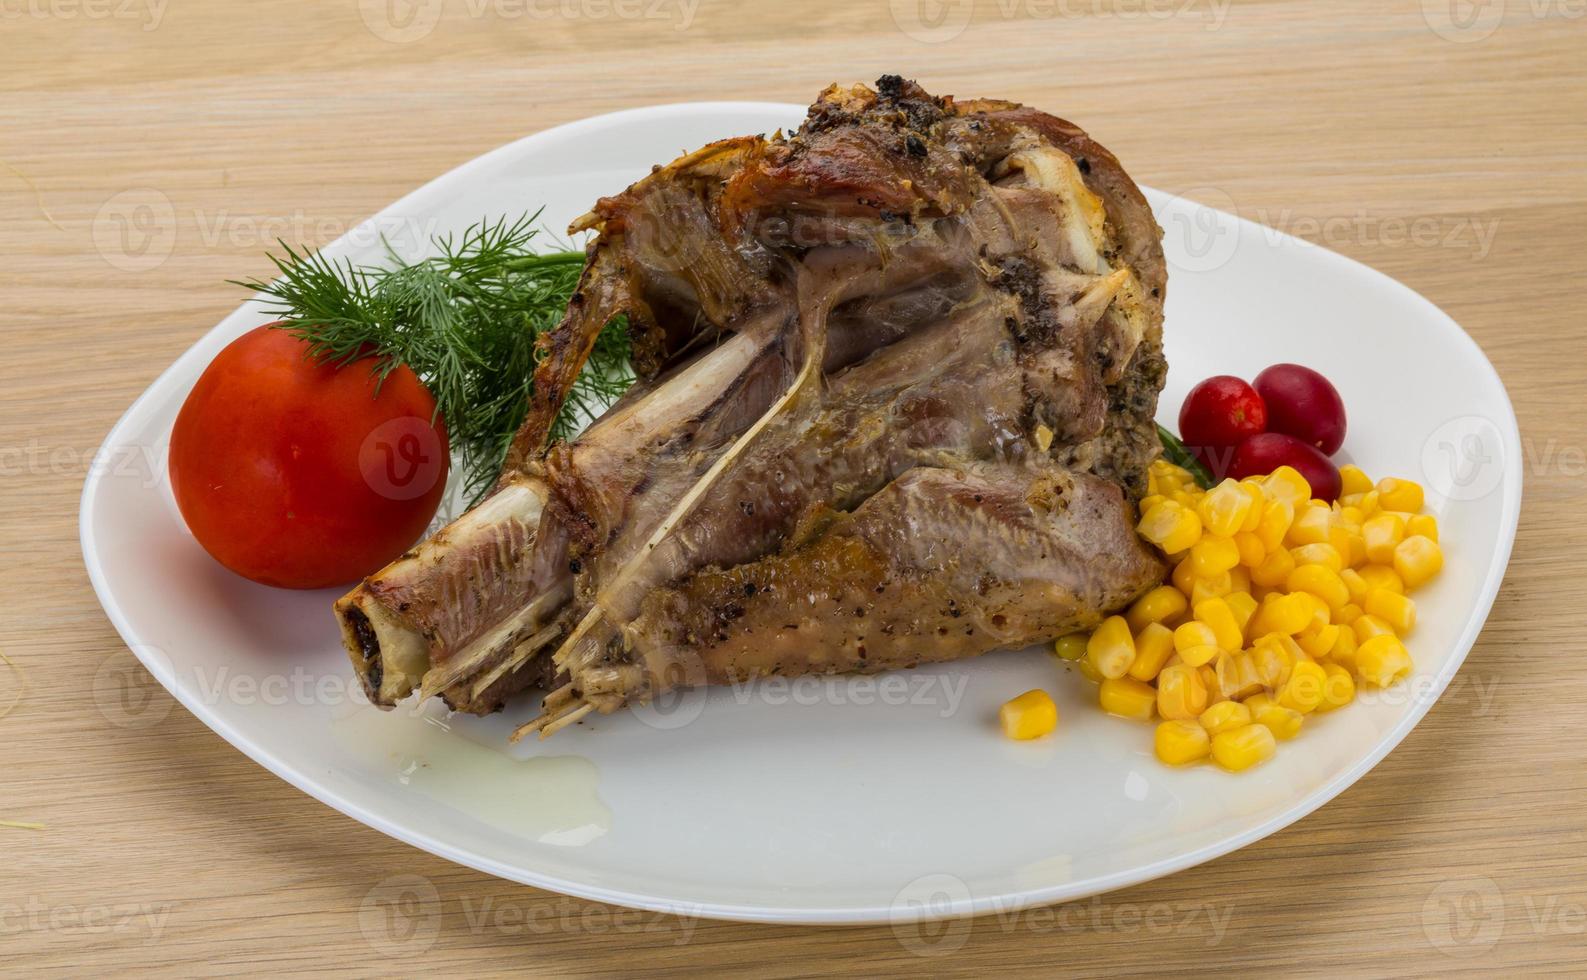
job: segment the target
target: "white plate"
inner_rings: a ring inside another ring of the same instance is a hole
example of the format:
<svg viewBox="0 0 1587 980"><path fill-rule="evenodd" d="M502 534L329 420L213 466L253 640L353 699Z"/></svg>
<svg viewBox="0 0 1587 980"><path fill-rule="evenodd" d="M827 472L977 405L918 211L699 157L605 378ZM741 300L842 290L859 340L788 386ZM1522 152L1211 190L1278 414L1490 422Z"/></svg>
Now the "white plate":
<svg viewBox="0 0 1587 980"><path fill-rule="evenodd" d="M1448 560L1444 576L1418 596L1421 624L1409 642L1419 670L1412 682L1308 724L1306 732L1260 769L1235 777L1208 767L1172 771L1152 759L1150 728L1102 716L1088 684L1037 650L893 675L701 695L659 711L597 719L545 741L506 749L504 735L531 705L488 720L379 712L358 703L332 620L329 593L292 593L251 585L216 566L185 532L164 476L164 451L174 416L197 375L224 344L265 319L252 301L227 317L158 379L113 429L82 496L81 537L86 564L108 616L154 677L205 724L285 780L375 829L493 875L605 902L711 917L789 922L856 923L961 915L1085 897L1198 864L1282 829L1353 784L1405 736L1453 677L1485 620L1509 558L1521 498L1520 441L1505 389L1483 354L1454 321L1408 288L1339 255L1188 201L1151 193L1172 263L1167 330L1171 377L1161 405L1170 421L1190 384L1215 372L1251 376L1273 361L1314 365L1338 383L1353 420L1346 451L1372 474L1420 478L1441 521ZM377 230L408 252L429 234L545 204L547 227L562 228L600 195L617 191L657 163L716 138L798 125L800 106L718 102L660 107L597 117L526 138L468 163L395 204L327 251L359 260L378 257ZM1055 737L1019 745L1000 737L993 718L1002 700L1036 686L1058 697L1063 721Z"/></svg>

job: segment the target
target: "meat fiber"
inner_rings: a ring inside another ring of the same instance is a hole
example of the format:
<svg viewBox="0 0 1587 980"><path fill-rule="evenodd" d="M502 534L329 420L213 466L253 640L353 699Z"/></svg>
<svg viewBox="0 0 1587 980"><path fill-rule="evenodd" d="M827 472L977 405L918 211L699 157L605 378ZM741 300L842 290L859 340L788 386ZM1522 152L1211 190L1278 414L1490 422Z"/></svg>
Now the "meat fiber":
<svg viewBox="0 0 1587 980"><path fill-rule="evenodd" d="M677 160L595 207L572 228L596 233L565 321L545 339L528 416L493 497L337 602L349 654L373 701L387 706L417 690L466 711L490 712L527 686L555 687L530 730L554 731L593 711L610 712L679 684L734 682L768 674L871 672L1025 646L1092 625L1162 579L1161 562L1133 534L1133 511L1157 446L1153 417L1165 371L1160 334L1166 275L1158 229L1142 196L1113 156L1071 124L1010 102L933 98L913 83L888 75L872 88L828 88L795 134L724 139ZM641 381L575 441L546 445L552 422L602 327L625 315Z"/></svg>

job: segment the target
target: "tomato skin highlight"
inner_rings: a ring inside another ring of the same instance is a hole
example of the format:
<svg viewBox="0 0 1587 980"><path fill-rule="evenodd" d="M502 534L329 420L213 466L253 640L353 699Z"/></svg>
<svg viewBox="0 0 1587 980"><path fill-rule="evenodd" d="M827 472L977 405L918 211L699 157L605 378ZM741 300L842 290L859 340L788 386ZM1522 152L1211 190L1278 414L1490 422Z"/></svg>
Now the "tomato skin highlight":
<svg viewBox="0 0 1587 980"><path fill-rule="evenodd" d="M1340 494L1342 485L1341 475L1330 459L1314 446L1287 434L1269 432L1253 436L1242 442L1235 452L1227 474L1236 479L1266 475L1281 466L1288 465L1298 471L1310 484L1313 498L1329 502L1336 500Z"/></svg>
<svg viewBox="0 0 1587 980"><path fill-rule="evenodd" d="M1339 450L1346 436L1347 418L1342 398L1336 388L1319 372L1299 364L1281 363L1266 368L1254 379L1254 387L1266 403L1268 411L1268 430L1294 436L1330 456Z"/></svg>
<svg viewBox="0 0 1587 980"><path fill-rule="evenodd" d="M1221 375L1208 378L1191 389L1182 406L1179 417L1180 438L1185 445L1218 479L1228 470L1235 448L1246 439L1267 430L1268 414L1263 398L1250 384L1235 376Z"/></svg>
<svg viewBox="0 0 1587 980"><path fill-rule="evenodd" d="M434 415L435 399L407 366L400 366L387 376L375 398L374 358L363 358L339 369L309 360L307 344L284 330L260 326L225 347L201 375L176 418L171 437L169 473L177 505L194 537L220 564L253 581L284 588L309 589L350 584L395 559L420 538L439 507L450 463L445 425Z"/></svg>

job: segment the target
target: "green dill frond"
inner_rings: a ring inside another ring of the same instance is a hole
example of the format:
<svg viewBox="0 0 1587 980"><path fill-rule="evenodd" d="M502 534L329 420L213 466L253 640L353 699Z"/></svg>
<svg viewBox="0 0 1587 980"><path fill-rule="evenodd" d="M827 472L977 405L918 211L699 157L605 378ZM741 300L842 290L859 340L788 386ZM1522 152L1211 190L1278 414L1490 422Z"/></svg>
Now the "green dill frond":
<svg viewBox="0 0 1587 980"><path fill-rule="evenodd" d="M533 250L539 211L514 219L482 220L459 235L433 238L434 256L405 264L387 242L388 266L359 266L280 243L283 256L269 256L280 275L274 281L251 280L234 283L269 297L280 326L309 342L311 356L342 366L369 354L377 357L375 371L382 380L398 364L407 364L430 389L461 464L466 497L471 507L489 491L529 406L537 338L560 323L584 266L583 252L563 251L537 254ZM620 320L606 326L552 429L556 438L571 438L633 382L627 327Z"/></svg>

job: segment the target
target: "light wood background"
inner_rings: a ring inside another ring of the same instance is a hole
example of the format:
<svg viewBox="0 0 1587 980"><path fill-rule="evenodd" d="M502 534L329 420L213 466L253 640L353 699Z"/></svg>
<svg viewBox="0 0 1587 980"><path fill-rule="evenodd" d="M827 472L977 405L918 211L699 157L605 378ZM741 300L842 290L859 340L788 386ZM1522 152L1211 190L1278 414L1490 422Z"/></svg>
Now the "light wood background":
<svg viewBox="0 0 1587 980"><path fill-rule="evenodd" d="M442 3L9 0L0 7L0 647L26 673L27 690L0 679L0 788L0 819L41 821L45 830L0 829L0 971L19 973L514 970L538 974L694 973L714 967L782 976L820 972L1344 972L1587 970L1587 628L1587 475L1587 6L1579 0L1524 0L1510 4L1431 1L968 0L771 4L653 0L613 8L604 0L446 0ZM1527 446L1525 511L1508 579L1456 691L1370 776L1297 826L1211 864L1046 916L988 917L928 935L946 955L923 959L888 928L791 928L614 916L612 910L496 881L389 840L302 795L235 752L157 690L144 690L160 723L128 731L111 723L91 681L107 660L128 655L93 597L77 547L77 503L88 459L119 414L167 364L239 302L225 279L265 273L263 246L276 236L319 244L431 177L515 137L597 112L669 101L726 98L808 101L829 80L870 80L889 71L917 77L933 91L1014 98L1076 119L1121 156L1135 177L1325 241L1424 292L1473 332L1511 388ZM374 886L407 871L433 882L442 917L415 951L370 941L359 914ZM115 231L120 217L135 221L137 253Z"/></svg>

